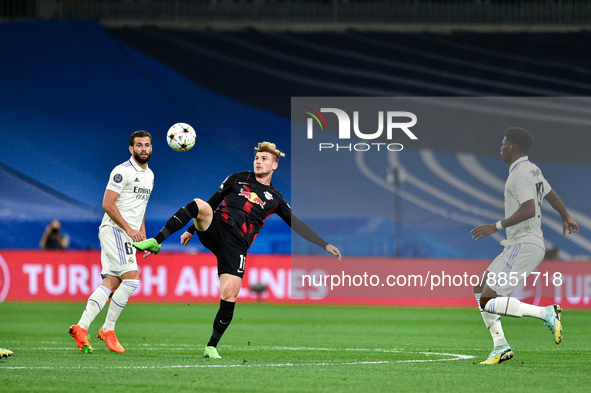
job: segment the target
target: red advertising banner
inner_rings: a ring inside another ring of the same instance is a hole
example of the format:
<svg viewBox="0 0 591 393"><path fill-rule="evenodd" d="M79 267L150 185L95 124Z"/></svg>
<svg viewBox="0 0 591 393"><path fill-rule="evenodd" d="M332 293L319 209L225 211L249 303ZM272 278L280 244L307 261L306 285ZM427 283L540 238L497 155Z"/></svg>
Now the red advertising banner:
<svg viewBox="0 0 591 393"><path fill-rule="evenodd" d="M410 306L476 306L471 289L490 262L481 260L456 260L401 258L346 258L340 264L331 256L248 255L240 301L259 301L278 303L383 305ZM0 301L86 301L88 297L101 282L100 251L0 251ZM161 253L139 261L141 287L133 296L133 302L217 302L219 298L219 285L215 257L211 254ZM529 303L543 305L558 303L567 308L580 308L591 309L591 262L542 262L542 264L511 294ZM262 294L252 290L261 284L267 289Z"/></svg>
<svg viewBox="0 0 591 393"><path fill-rule="evenodd" d="M100 251L0 251L0 301L85 301L88 297L102 282L101 274ZM150 302L158 302L219 301L219 283L215 258L212 254L168 253L160 253L141 260L138 262L141 282L140 289L133 296L133 301ZM289 298L289 276L290 256L260 256L254 255L247 258L247 273L239 296L244 299L263 299L273 301L283 301ZM264 283L268 290L260 295L250 291L251 285Z"/></svg>

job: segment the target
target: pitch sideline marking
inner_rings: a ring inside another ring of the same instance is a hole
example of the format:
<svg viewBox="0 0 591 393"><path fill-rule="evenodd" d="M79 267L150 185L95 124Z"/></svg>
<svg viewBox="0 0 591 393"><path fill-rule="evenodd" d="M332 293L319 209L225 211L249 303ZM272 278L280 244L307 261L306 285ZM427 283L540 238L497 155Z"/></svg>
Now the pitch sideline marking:
<svg viewBox="0 0 591 393"><path fill-rule="evenodd" d="M406 351L403 349L397 349L393 348L389 349L377 348L343 348L299 347L267 346L259 346L239 347L228 345L219 345L218 348L236 350L255 350L259 349L268 350L286 350L343 351L391 352L393 353ZM188 350L193 349L200 350L204 347L191 344L156 344L136 343L137 347L149 347L140 349L145 350L160 350L164 349L173 350ZM23 350L77 350L76 346L60 347L39 347L35 348L29 347L22 348L9 345L12 349ZM531 348L529 349L520 349L520 352L529 351L538 352L559 351L559 348L547 349L549 348ZM39 344L63 344L63 341L38 341ZM479 346L478 348L466 348L466 350L477 351L486 351ZM18 344L22 340L8 340L3 343L11 343ZM412 351L418 353L429 352L429 350L424 351ZM579 349L579 351L591 351L591 349Z"/></svg>
<svg viewBox="0 0 591 393"><path fill-rule="evenodd" d="M287 350L345 351L374 352L420 354L427 356L440 356L443 358L431 359L417 359L382 361L337 362L280 363L262 364L234 364L226 365L220 364L196 365L148 366L112 366L102 367L101 369L173 369L206 368L267 367L286 367L309 366L328 366L351 365L372 365L402 363L416 363L464 360L475 358L475 356L467 355L425 351L406 351L395 349L369 348L320 348L298 347L283 347L263 346L259 347L240 348L240 349ZM9 369L13 370L26 369L30 370L41 369L47 370L68 369L99 369L99 367L92 366L88 367L61 367L43 366L37 367L17 366L15 367L0 367L3 369ZM77 350L71 347L69 348L34 348L37 350ZM187 347L182 348L168 348L171 349L182 349L186 351ZM159 349L157 348L144 348L147 349ZM233 348L228 345L227 348Z"/></svg>

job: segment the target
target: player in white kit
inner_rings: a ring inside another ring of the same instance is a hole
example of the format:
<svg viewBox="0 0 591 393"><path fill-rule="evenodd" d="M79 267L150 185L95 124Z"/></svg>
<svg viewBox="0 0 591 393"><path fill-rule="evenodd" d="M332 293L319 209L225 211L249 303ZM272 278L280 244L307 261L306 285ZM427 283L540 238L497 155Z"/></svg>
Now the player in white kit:
<svg viewBox="0 0 591 393"><path fill-rule="evenodd" d="M541 206L545 198L560 215L563 225L563 234L579 232L578 224L570 217L562 201L544 178L540 169L528 159L527 153L534 140L529 132L521 128L514 127L506 129L501 148L501 155L504 162L510 164L509 175L505 185L505 219L493 224L487 224L476 227L471 231L474 239L479 240L507 227L507 239L500 243L505 246L504 251L493 261L484 274L479 285L473 288L483 319L493 338L494 347L488 358L480 364L497 364L512 358L514 354L512 349L506 341L501 324L500 315L518 317L527 316L542 319L552 332L557 345L562 339L561 309L559 305L540 307L524 303L508 295L544 260L545 248L541 226Z"/></svg>
<svg viewBox="0 0 591 393"><path fill-rule="evenodd" d="M154 185L154 175L147 165L152 153L152 136L146 131L136 131L131 135L129 150L132 155L130 159L115 167L111 173L103 200L104 217L99 229L99 237L101 245L102 283L90 296L79 323L70 327L69 332L76 342L79 349L87 354L93 352L87 332L91 323L106 304L111 299L104 325L99 329L97 337L104 341L109 349L115 352L123 353L124 349L119 343L114 331L115 323L130 297L139 287L139 277L135 249L131 243L146 240L145 221L145 210Z"/></svg>

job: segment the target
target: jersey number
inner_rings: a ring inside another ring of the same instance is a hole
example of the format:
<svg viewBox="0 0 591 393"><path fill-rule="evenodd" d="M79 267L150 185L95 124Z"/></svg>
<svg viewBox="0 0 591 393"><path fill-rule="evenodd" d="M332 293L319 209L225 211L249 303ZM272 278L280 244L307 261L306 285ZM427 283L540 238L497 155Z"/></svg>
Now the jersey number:
<svg viewBox="0 0 591 393"><path fill-rule="evenodd" d="M132 243L130 242L125 242L124 244L125 250L127 255L133 255L133 250Z"/></svg>
<svg viewBox="0 0 591 393"><path fill-rule="evenodd" d="M245 257L244 255L240 255L240 262L239 267L237 271L239 273L244 273L245 263Z"/></svg>
<svg viewBox="0 0 591 393"><path fill-rule="evenodd" d="M541 211L541 207L543 202L544 194L544 187L543 182L537 182L536 185L537 199L539 211Z"/></svg>

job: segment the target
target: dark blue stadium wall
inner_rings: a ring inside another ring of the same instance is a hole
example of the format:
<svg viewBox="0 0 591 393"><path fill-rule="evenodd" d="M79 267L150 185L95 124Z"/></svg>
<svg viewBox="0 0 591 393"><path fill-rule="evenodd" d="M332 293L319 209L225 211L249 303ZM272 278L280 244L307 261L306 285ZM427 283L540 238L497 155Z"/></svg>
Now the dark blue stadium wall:
<svg viewBox="0 0 591 393"><path fill-rule="evenodd" d="M254 148L259 141L270 140L286 151L290 150L289 120L236 102L206 90L167 67L113 38L96 22L53 21L48 22L17 22L0 24L1 55L0 130L0 163L27 179L56 193L57 197L48 200L42 191L37 199L15 206L10 201L19 201L31 186L21 183L9 186L6 171L2 176L2 209L0 237L13 240L2 244L4 248L25 248L36 247L44 226L52 218L64 219L64 230L72 236L75 248L97 247L102 198L109 174L113 167L129 158L128 137L134 130L145 129L152 133L154 146L153 157L149 164L156 176L155 187L147 210L148 232L154 234L174 211L195 197L209 198L228 174L252 168ZM181 121L191 124L198 132L197 146L189 152L176 153L166 145L165 137L168 126ZM290 162L283 159L273 181L286 197L290 197ZM88 212L84 217L67 213L68 209L56 209L55 203L62 200L69 205L73 202ZM93 231L81 230L80 221L88 222L89 217L93 219Z"/></svg>
<svg viewBox="0 0 591 393"><path fill-rule="evenodd" d="M199 85L242 103L289 118L291 97L379 96L398 97L587 97L591 96L591 64L589 58L580 54L591 50L591 31L560 33L487 32L483 33L458 30L451 33L404 33L369 31L306 32L241 30L234 31L204 30L187 31L152 27L110 28L106 30L113 36L177 71ZM557 130L536 130L537 160L591 165L591 138L582 138L578 132L565 125ZM423 132L417 146L441 151L456 152L461 151L481 155L497 156L497 135L492 133L455 130L452 138L446 128L431 128Z"/></svg>

